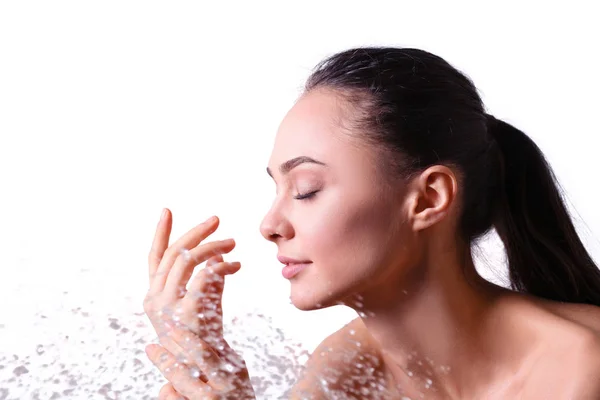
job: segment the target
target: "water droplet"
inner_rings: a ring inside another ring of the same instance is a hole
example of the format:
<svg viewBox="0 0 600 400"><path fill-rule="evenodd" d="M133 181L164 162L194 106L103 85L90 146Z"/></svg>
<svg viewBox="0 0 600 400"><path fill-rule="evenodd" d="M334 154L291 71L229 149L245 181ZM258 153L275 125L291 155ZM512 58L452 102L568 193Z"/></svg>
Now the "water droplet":
<svg viewBox="0 0 600 400"><path fill-rule="evenodd" d="M29 371L25 366L21 365L13 370L13 374L17 375L15 376L20 376L24 374L28 374L29 372Z"/></svg>
<svg viewBox="0 0 600 400"><path fill-rule="evenodd" d="M188 262L190 259L191 261L191 255L188 249L183 248L181 249L180 250L180 254L185 262Z"/></svg>
<svg viewBox="0 0 600 400"><path fill-rule="evenodd" d="M235 370L235 366L230 363L225 363L224 365L224 369L228 372L233 373Z"/></svg>

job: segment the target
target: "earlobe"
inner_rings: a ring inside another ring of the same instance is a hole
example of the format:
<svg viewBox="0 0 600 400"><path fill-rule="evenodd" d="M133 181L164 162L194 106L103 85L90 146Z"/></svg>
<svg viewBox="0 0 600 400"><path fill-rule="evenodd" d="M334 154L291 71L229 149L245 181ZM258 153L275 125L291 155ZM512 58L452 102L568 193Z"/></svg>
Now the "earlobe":
<svg viewBox="0 0 600 400"><path fill-rule="evenodd" d="M436 165L429 168L416 177L414 183L410 214L413 222L413 231L419 231L428 228L445 218L455 200L457 189L457 180L455 175L448 167Z"/></svg>

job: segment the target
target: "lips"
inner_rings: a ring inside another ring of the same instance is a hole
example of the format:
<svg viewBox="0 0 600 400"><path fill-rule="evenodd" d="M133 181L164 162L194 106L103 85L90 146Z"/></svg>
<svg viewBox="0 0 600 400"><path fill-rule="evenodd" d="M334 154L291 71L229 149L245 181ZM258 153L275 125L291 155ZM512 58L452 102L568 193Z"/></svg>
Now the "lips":
<svg viewBox="0 0 600 400"><path fill-rule="evenodd" d="M310 263L293 263L291 264L286 264L282 271L282 273L283 277L287 279L291 279L295 277L299 273L310 265Z"/></svg>
<svg viewBox="0 0 600 400"><path fill-rule="evenodd" d="M283 277L287 279L291 279L310 264L312 263L312 261L293 258L279 255L277 258L281 263L285 265L282 271Z"/></svg>
<svg viewBox="0 0 600 400"><path fill-rule="evenodd" d="M284 256L277 256L277 258L281 263L286 265L295 264L307 264L312 262L310 260L306 260L296 259Z"/></svg>

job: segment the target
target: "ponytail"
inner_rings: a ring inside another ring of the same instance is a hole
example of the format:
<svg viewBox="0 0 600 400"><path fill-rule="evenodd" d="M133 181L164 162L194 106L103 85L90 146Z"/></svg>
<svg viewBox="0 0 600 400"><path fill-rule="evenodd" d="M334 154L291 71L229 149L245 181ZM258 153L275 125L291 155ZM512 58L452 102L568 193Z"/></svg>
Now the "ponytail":
<svg viewBox="0 0 600 400"><path fill-rule="evenodd" d="M583 245L576 231L559 191L555 176L537 145L525 134L511 125L488 115L488 130L494 138L499 150L500 194L495 212L494 225L506 249L511 286L515 290L551 300L573 303L584 303L600 306L600 271Z"/></svg>

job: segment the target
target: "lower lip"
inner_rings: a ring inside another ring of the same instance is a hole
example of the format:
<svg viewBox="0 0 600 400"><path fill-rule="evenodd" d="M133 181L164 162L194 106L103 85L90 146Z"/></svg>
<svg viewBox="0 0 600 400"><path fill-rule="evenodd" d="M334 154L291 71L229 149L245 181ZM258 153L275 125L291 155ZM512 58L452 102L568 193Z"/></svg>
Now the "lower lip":
<svg viewBox="0 0 600 400"><path fill-rule="evenodd" d="M282 271L282 274L284 278L289 279L293 278L295 276L310 264L311 263L299 263L297 264L290 264L285 266Z"/></svg>

